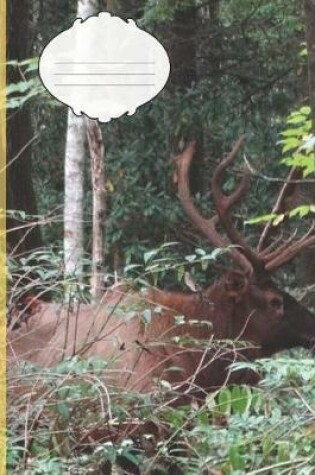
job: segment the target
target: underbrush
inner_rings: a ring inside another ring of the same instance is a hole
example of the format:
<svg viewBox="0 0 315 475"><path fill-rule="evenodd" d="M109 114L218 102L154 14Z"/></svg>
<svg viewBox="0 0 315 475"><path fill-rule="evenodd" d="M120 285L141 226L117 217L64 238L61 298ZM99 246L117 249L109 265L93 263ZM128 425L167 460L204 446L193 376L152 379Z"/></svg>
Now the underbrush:
<svg viewBox="0 0 315 475"><path fill-rule="evenodd" d="M188 404L174 407L168 403L170 386L163 383L154 394L138 394L107 386L104 382L112 368L105 360L73 358L49 369L22 362L18 373L9 367L8 389L9 395L7 473L14 475L24 474L29 475L133 474L146 475L276 475L289 474L306 475L315 473L315 367L313 358L307 351L297 350L284 353L275 358L234 365L233 371L247 367L261 373L262 379L257 387L240 386L224 387L208 396L202 404L192 401ZM50 292L62 296L65 289L72 285L72 281L63 281L60 277L61 270L60 257L53 258L47 254L32 256L32 260L9 264L11 289L8 307L15 311L15 300L23 302L24 296L30 294L40 298ZM144 255L144 265L130 265L126 267L124 278L128 277L134 284L159 284L168 272L174 273L178 282L187 281L187 268L190 287L199 270L206 271L211 262L216 260L216 253L208 254L199 249L181 261L168 254L170 245ZM37 266L32 265L36 257Z"/></svg>
<svg viewBox="0 0 315 475"><path fill-rule="evenodd" d="M9 383L10 403L8 413L8 474L113 474L196 475L213 474L219 475L290 474L306 475L315 473L315 368L313 358L305 351L300 350L247 365L260 372L263 378L258 387L237 386L225 387L209 395L203 405L193 401L186 406L170 407L160 390L157 394L133 394L105 386L103 375L111 370L103 360L92 359L86 360L74 359L63 362L51 369L43 369L30 364L21 367L21 376L11 375ZM27 389L22 390L23 383Z"/></svg>

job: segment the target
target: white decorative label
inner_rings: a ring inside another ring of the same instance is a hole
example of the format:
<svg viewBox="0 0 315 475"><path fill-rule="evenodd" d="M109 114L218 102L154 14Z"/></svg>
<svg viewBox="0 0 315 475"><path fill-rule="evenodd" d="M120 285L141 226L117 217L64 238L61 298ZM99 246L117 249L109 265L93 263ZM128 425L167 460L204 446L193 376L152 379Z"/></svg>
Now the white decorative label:
<svg viewBox="0 0 315 475"><path fill-rule="evenodd" d="M170 65L167 53L162 46L153 36L138 28L133 20L125 21L108 13L101 13L84 20L76 19L71 28L57 35L45 48L40 58L39 65L39 71L42 82L48 91L60 101L70 107L76 115L84 114L93 119L97 119L101 122L107 122L126 113L133 114L139 106L154 98L162 89L167 81L170 70Z"/></svg>

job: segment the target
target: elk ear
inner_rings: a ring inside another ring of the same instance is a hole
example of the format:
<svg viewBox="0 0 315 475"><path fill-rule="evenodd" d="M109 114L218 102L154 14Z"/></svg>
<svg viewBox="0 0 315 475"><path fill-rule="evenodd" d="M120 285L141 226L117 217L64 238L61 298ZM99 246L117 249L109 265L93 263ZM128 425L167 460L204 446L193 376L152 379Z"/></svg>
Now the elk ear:
<svg viewBox="0 0 315 475"><path fill-rule="evenodd" d="M243 274L239 272L235 271L229 271L224 277L224 284L225 290L229 298L240 299L244 295L248 288L248 278Z"/></svg>

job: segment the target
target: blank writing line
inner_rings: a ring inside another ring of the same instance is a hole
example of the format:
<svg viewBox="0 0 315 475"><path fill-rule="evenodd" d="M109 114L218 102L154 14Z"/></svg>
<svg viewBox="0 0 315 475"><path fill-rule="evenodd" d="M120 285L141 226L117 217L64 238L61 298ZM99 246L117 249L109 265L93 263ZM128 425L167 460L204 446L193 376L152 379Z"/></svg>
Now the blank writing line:
<svg viewBox="0 0 315 475"><path fill-rule="evenodd" d="M147 76L155 76L155 73L54 73L55 76L136 76L140 75Z"/></svg>
<svg viewBox="0 0 315 475"><path fill-rule="evenodd" d="M128 65L132 64L136 65L151 64L155 64L155 62L72 62L68 61L70 62L54 62L54 64L100 64L107 65L111 64L120 65Z"/></svg>
<svg viewBox="0 0 315 475"><path fill-rule="evenodd" d="M60 86L64 87L71 86L71 87L78 86L84 86L86 87L93 86L108 87L106 86L128 87L132 87L155 86L155 84L111 84L90 84L92 83L84 84L72 84L66 83L68 84L62 84L58 83L57 85L55 82L54 86Z"/></svg>

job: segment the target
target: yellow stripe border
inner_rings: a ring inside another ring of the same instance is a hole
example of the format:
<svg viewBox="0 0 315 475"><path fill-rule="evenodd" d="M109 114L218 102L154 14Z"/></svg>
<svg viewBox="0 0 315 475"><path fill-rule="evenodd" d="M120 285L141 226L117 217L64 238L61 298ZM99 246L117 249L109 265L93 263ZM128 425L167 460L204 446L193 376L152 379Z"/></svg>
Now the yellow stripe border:
<svg viewBox="0 0 315 475"><path fill-rule="evenodd" d="M6 219L5 215L6 203L6 173L3 171L0 175L0 353L0 447L0 475L5 475L6 471ZM6 97L5 93L6 83L6 65L5 67L6 58L6 0L0 0L0 95L0 169L5 171L6 159Z"/></svg>

